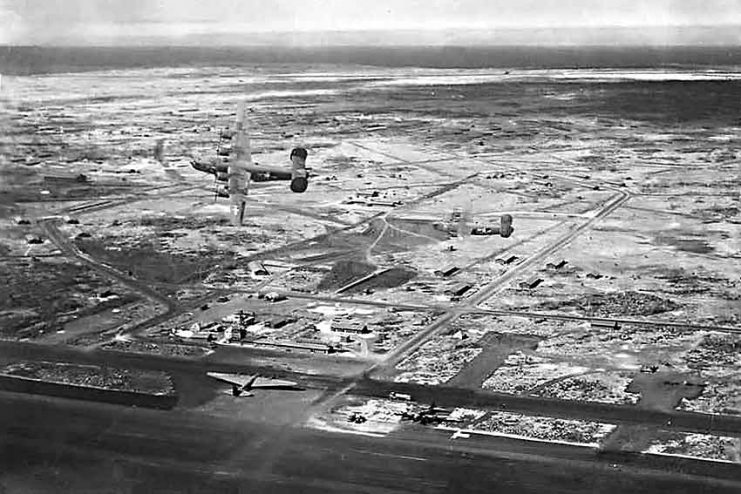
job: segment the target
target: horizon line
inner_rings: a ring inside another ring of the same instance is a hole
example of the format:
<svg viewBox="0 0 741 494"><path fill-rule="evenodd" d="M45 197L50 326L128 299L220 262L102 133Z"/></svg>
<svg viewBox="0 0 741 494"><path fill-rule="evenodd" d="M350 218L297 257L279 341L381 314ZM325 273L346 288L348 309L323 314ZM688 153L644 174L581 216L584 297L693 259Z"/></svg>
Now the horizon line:
<svg viewBox="0 0 741 494"><path fill-rule="evenodd" d="M454 48L458 49L479 48L517 48L562 49L566 48L615 49L639 48L644 49L664 49L689 48L693 49L710 48L714 49L725 48L741 48L741 42L737 43L720 43L716 44L708 43L686 44L631 44L627 43L607 44L533 44L501 43L401 44L312 44L302 45L280 44L213 44L209 45L165 43L159 44L61 44L45 43L17 44L0 43L0 49L27 48L74 48L107 49L117 48L130 49L164 48L233 49L363 49L367 48L378 49L439 49Z"/></svg>

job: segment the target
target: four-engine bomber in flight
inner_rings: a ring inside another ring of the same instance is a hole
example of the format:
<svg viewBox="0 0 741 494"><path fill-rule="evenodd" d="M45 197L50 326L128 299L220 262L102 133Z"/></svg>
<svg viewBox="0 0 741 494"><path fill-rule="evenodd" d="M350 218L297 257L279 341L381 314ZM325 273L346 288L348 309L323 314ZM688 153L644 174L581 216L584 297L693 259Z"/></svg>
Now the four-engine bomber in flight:
<svg viewBox="0 0 741 494"><path fill-rule="evenodd" d="M279 180L290 180L290 191L297 193L301 193L307 190L309 174L305 164L308 154L307 149L300 147L295 148L290 152L291 168L286 168L260 165L252 161L251 147L246 122L246 107L243 101L238 106L234 130L220 134L222 140L231 141L231 146L219 147L216 158L211 160L192 159L191 165L197 170L214 175L217 181L226 183L226 188L217 188L217 195L230 198L232 223L236 225L241 225L244 218L246 202L250 181Z"/></svg>

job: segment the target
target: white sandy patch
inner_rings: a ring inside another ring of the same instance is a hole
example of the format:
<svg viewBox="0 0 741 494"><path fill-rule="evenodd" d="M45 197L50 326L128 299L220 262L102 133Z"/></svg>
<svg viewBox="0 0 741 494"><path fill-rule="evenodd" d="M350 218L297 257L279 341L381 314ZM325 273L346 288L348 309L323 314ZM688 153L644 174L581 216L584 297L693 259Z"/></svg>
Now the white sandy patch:
<svg viewBox="0 0 741 494"><path fill-rule="evenodd" d="M648 453L693 458L700 458L706 460L736 463L741 463L741 439L732 437L689 433L681 434L675 439L660 443L654 443L642 452Z"/></svg>
<svg viewBox="0 0 741 494"><path fill-rule="evenodd" d="M374 313L376 311L369 309L364 309L348 307L340 307L339 305L331 306L322 305L307 310L311 312L315 312L328 317L350 315L369 315Z"/></svg>
<svg viewBox="0 0 741 494"><path fill-rule="evenodd" d="M531 440L535 440L592 446L597 447L602 440L617 427L613 424L576 420L571 420L541 416L531 416L508 412L492 412L486 419L475 424L470 432L486 433Z"/></svg>

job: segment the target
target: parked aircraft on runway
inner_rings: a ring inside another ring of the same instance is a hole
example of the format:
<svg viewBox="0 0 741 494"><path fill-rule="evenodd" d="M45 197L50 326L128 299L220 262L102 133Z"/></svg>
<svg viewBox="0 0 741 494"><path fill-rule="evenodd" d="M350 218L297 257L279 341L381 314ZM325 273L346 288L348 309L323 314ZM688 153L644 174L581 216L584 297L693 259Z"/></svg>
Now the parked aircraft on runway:
<svg viewBox="0 0 741 494"><path fill-rule="evenodd" d="M418 407L417 409L409 410L400 413L402 420L410 420L414 422L418 422L424 425L433 424L438 424L444 422L460 422L460 420L455 418L451 418L452 410L436 407L433 402L428 408Z"/></svg>
<svg viewBox="0 0 741 494"><path fill-rule="evenodd" d="M226 373L208 372L207 375L212 378L228 383L232 386L231 394L236 397L247 397L254 396L251 391L255 389L292 390L303 390L295 382L262 377L258 374L250 375L232 374Z"/></svg>
<svg viewBox="0 0 741 494"><path fill-rule="evenodd" d="M308 187L309 172L306 167L307 149L300 147L294 148L290 153L291 167L287 168L260 165L252 161L250 142L245 122L246 116L246 107L243 101L238 106L235 126L233 130L221 134L217 157L211 160L192 159L191 164L196 170L215 175L216 182L226 182L226 188L217 187L217 196L231 198L232 223L236 225L241 225L244 218L245 205L250 181L277 180L290 180L290 191L297 193L303 193ZM231 142L231 146L223 146L225 141Z"/></svg>

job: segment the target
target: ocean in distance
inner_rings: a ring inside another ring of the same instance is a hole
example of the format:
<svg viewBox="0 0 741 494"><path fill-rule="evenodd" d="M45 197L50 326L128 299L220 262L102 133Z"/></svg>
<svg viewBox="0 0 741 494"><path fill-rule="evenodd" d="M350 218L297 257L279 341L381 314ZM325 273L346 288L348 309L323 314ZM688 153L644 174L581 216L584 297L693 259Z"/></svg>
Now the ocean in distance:
<svg viewBox="0 0 741 494"><path fill-rule="evenodd" d="M0 46L0 75L24 75L140 68L229 66L234 67L270 64L323 64L360 65L384 67L552 69L562 68L585 69L616 68L681 68L703 70L719 69L741 72L741 47L535 47L486 47L482 46L460 47L320 47L303 48L281 47L195 47L191 46L97 47L4 46Z"/></svg>

